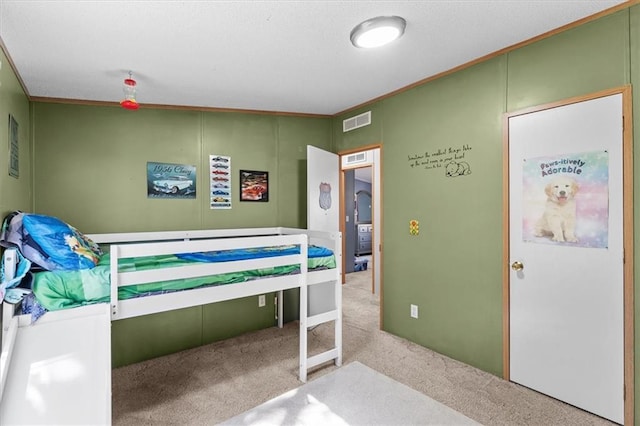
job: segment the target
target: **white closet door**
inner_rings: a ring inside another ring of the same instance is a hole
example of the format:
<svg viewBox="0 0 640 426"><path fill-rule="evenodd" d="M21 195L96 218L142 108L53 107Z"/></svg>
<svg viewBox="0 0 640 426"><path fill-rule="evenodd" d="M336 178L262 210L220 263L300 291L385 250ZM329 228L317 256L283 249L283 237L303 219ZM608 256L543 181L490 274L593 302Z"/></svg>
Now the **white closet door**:
<svg viewBox="0 0 640 426"><path fill-rule="evenodd" d="M623 176L622 163L623 141L622 94L617 94L509 118L510 264L510 376L511 380L619 423L624 421L624 360L623 201ZM574 210L566 209L574 203Z"/></svg>

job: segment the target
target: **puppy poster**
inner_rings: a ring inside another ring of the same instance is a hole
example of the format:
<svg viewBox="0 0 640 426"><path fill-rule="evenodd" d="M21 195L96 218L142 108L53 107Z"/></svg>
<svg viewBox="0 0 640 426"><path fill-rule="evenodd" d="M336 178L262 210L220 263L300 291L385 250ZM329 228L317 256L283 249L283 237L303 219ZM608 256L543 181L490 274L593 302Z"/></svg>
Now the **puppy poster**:
<svg viewBox="0 0 640 426"><path fill-rule="evenodd" d="M595 248L608 248L609 193L608 189L609 173L609 160L607 151L591 152L525 159L523 163L523 238L524 242Z"/></svg>

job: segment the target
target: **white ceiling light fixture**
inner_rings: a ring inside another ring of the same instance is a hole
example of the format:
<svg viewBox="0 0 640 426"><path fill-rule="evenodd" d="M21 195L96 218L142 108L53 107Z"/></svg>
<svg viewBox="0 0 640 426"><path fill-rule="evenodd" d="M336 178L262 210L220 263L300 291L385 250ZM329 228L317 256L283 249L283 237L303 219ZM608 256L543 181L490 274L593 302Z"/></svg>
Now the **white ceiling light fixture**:
<svg viewBox="0 0 640 426"><path fill-rule="evenodd" d="M356 26L351 32L351 41L354 46L361 48L373 48L382 46L391 42L397 39L403 35L406 25L406 20L398 16L380 16L365 21Z"/></svg>

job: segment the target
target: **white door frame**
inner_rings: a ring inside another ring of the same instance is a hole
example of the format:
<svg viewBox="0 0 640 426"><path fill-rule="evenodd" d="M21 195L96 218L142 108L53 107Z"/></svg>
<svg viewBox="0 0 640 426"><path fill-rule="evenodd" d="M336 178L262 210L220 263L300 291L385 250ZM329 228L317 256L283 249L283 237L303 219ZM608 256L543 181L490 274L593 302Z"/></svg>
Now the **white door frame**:
<svg viewBox="0 0 640 426"><path fill-rule="evenodd" d="M510 355L509 351L510 321L509 303L510 281L509 179L509 118L516 116L621 93L623 100L623 206L624 254L624 382L625 389L624 406L624 425L634 425L634 293L633 266L634 262L633 231L633 162L632 107L631 86L624 86L591 94L533 107L520 111L505 114L503 120L503 272L502 276L503 284L503 376L505 380L510 380Z"/></svg>
<svg viewBox="0 0 640 426"><path fill-rule="evenodd" d="M382 149L382 144L375 144L338 152L340 159L340 199L344 200L345 194L344 171L361 167L372 167L372 222L373 226L372 245L372 292L378 295L380 303L380 317L379 326L382 330L383 294L382 271L382 195L381 183L382 181L381 175ZM359 164L352 167L344 167L342 161L344 156L367 151L373 151L373 158L365 163ZM341 203L340 220L340 229L344 236L346 229L344 203ZM345 265L343 265L343 284L345 281ZM346 238L343 238L343 253L345 249ZM345 256L342 257L344 262Z"/></svg>

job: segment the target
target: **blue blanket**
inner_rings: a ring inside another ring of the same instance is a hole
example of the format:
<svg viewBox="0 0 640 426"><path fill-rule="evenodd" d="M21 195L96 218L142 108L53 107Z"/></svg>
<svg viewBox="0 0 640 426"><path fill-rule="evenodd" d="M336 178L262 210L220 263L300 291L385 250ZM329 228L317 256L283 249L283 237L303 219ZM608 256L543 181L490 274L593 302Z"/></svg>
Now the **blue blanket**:
<svg viewBox="0 0 640 426"><path fill-rule="evenodd" d="M257 248L202 252L178 254L176 256L183 259L202 262L223 262L280 256L295 255L300 253L300 247L297 245L288 245L284 246L262 247ZM311 245L308 248L308 258L316 258L330 256L334 253L328 248Z"/></svg>

